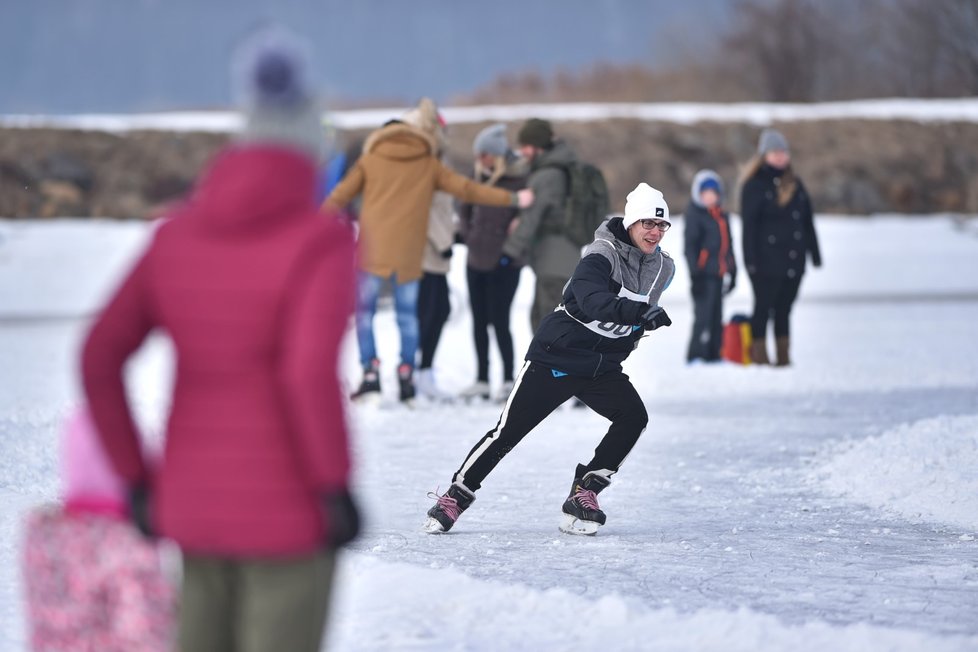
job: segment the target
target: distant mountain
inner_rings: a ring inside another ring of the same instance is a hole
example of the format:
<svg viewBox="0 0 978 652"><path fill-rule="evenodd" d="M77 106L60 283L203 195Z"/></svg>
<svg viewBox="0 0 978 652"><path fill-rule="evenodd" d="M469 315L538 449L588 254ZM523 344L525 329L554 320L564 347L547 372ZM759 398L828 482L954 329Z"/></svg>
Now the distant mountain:
<svg viewBox="0 0 978 652"><path fill-rule="evenodd" d="M652 0L498 0L478 3L448 0L275 0L71 0L0 0L0 113L120 112L226 106L231 100L227 62L237 40L255 26L270 20L286 25L314 42L317 78L328 95L342 105L369 101L406 102L428 94L440 102L482 86L503 72L536 69L545 74L561 68L573 70L598 62L638 62L654 67L674 62L684 48L718 31L729 11L727 0L686 0L680 3Z"/></svg>

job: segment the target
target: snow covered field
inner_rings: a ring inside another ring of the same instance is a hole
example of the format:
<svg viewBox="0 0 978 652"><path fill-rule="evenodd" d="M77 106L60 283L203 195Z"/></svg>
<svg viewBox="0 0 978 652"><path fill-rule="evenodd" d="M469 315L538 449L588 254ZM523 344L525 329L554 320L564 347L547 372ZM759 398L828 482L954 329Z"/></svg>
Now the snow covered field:
<svg viewBox="0 0 978 652"><path fill-rule="evenodd" d="M794 315L792 369L684 365L691 314L685 265L662 300L675 324L646 339L625 365L650 410L650 426L601 502L610 520L595 539L560 535L555 525L577 461L587 460L605 423L596 415L564 407L552 416L499 466L451 534L435 537L420 532L429 491L445 488L466 451L499 417L496 404L424 406L412 411L394 404L395 325L389 309L377 316L387 407L355 411L356 487L368 520L365 534L343 558L330 638L330 650L403 650L978 650L978 284L978 233L945 216L842 218L821 215L817 221L826 267L807 274ZM71 220L25 222L0 220L0 651L26 649L18 570L21 517L27 508L58 496L56 446L59 420L78 393L74 371L78 342L87 320L150 232L145 224ZM475 364L464 286L464 248L458 249L451 278L454 310L435 361L444 385L457 388L474 380ZM159 429L170 368L165 343L157 339L133 367L133 385L146 427ZM513 318L518 350L527 346L531 275L525 270ZM727 315L750 310L745 277L727 305ZM352 341L343 362L350 385L358 378ZM667 235L663 248L681 254L681 225Z"/></svg>

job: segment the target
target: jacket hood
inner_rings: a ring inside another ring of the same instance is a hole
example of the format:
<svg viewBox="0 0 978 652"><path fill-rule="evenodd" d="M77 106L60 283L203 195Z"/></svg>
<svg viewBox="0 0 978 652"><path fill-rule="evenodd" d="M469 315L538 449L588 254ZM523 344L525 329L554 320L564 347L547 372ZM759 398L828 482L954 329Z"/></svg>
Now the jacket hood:
<svg viewBox="0 0 978 652"><path fill-rule="evenodd" d="M634 291L652 286L653 281L659 270L659 266L653 263L658 258L664 259L669 257L659 246L653 253L646 254L640 249L632 244L631 239L623 225L623 220L621 216L611 218L599 226L595 232L595 240L606 240L611 242L619 259L623 285L628 289ZM611 255L606 246L599 247L592 243L585 251L585 256L592 252L607 256Z"/></svg>
<svg viewBox="0 0 978 652"><path fill-rule="evenodd" d="M697 206L704 206L700 200L698 189L705 180L712 179L717 182L720 189L721 202L725 193L723 181L715 171L707 169L703 169L696 173L690 187L691 202Z"/></svg>
<svg viewBox="0 0 978 652"><path fill-rule="evenodd" d="M572 149L565 141L557 140L554 145L550 150L545 150L532 161L532 170L536 170L546 166L562 165L566 165L576 160L576 156Z"/></svg>
<svg viewBox="0 0 978 652"><path fill-rule="evenodd" d="M401 122L394 122L371 133L365 142L363 150L364 154L375 153L385 158L400 160L410 160L434 155L438 148L436 138L423 130L411 125Z"/></svg>
<svg viewBox="0 0 978 652"><path fill-rule="evenodd" d="M225 232L249 230L278 222L288 215L315 210L316 176L315 166L310 158L286 147L265 145L240 145L226 150L214 160L183 212L189 213L202 229Z"/></svg>

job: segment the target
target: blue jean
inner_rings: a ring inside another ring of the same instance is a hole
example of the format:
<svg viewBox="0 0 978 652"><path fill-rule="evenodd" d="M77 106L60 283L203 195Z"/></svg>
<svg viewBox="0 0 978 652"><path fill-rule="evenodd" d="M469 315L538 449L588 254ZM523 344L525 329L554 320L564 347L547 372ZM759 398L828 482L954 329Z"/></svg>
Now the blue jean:
<svg viewBox="0 0 978 652"><path fill-rule="evenodd" d="M417 308L420 281L416 280L405 283L398 283L396 275L391 277L397 326L400 334L400 350L401 362L414 368L419 340L419 330ZM361 271L358 274L358 293L356 327L361 363L366 368L373 359L378 357L373 329L373 322L379 296L385 278Z"/></svg>

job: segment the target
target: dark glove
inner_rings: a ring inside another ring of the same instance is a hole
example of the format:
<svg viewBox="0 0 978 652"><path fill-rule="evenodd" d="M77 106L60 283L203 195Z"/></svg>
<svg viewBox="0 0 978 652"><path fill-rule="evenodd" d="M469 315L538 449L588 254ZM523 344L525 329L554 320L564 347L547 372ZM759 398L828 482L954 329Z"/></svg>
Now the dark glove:
<svg viewBox="0 0 978 652"><path fill-rule="evenodd" d="M725 277L725 281L723 291L723 295L726 296L730 294L734 289L736 285L736 274L729 274Z"/></svg>
<svg viewBox="0 0 978 652"><path fill-rule="evenodd" d="M453 251L451 247L450 247L445 250L439 253L443 259L450 259L453 255Z"/></svg>
<svg viewBox="0 0 978 652"><path fill-rule="evenodd" d="M506 255L502 255L500 258L498 263L500 267L508 267L512 263L512 259Z"/></svg>
<svg viewBox="0 0 978 652"><path fill-rule="evenodd" d="M324 495L322 501L327 528L326 541L328 547L333 548L341 547L349 543L356 538L360 530L360 519L359 512L349 491L344 489L343 491Z"/></svg>
<svg viewBox="0 0 978 652"><path fill-rule="evenodd" d="M130 513L130 519L136 527L146 538L155 539L157 535L151 523L150 511L151 495L149 490L146 486L141 484L129 490L128 497L128 502Z"/></svg>
<svg viewBox="0 0 978 652"><path fill-rule="evenodd" d="M669 326L673 323L663 308L659 306L651 306L641 315L642 325L646 330L654 330L663 326Z"/></svg>

